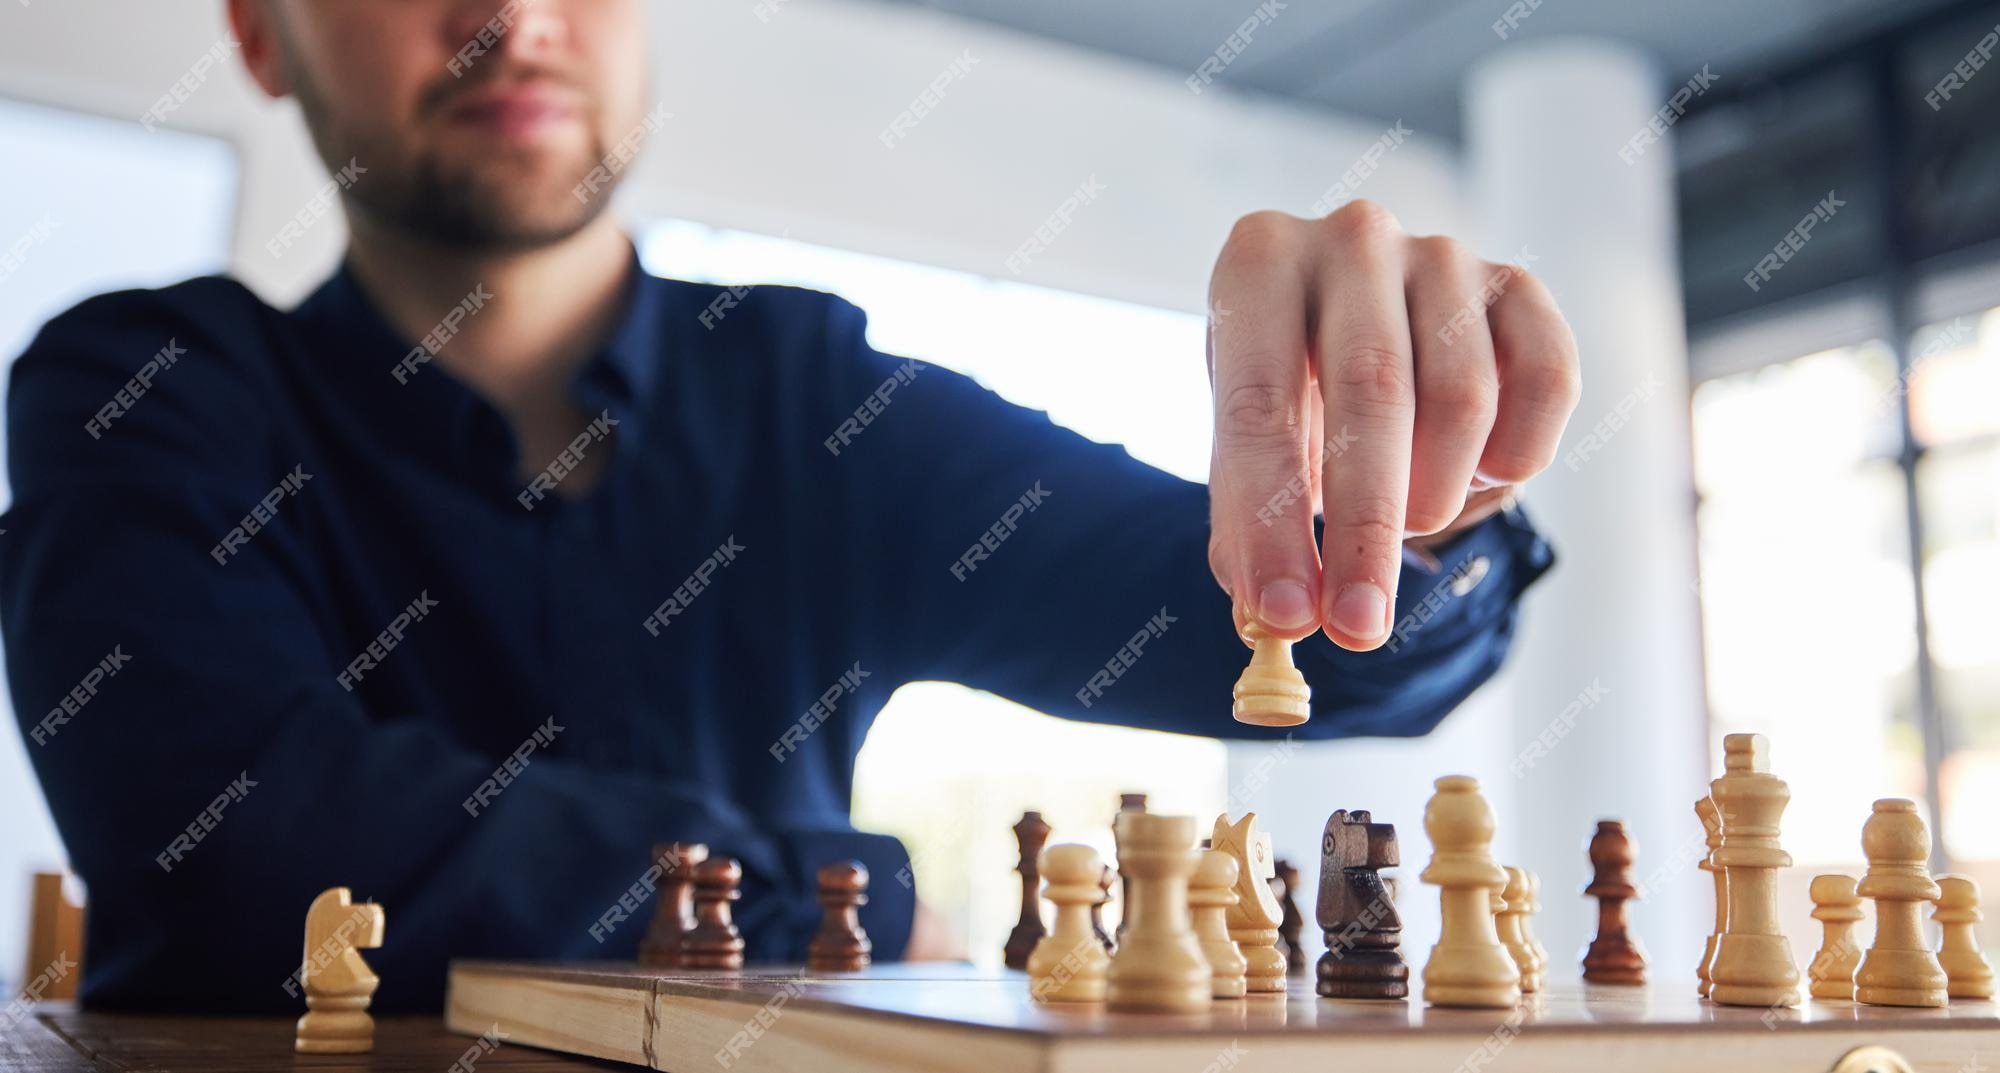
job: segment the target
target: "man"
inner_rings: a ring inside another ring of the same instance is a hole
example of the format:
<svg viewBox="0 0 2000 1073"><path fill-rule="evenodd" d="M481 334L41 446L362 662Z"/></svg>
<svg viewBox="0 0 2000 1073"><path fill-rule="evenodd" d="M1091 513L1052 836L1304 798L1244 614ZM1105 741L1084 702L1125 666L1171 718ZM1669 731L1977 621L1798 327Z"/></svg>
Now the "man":
<svg viewBox="0 0 2000 1073"><path fill-rule="evenodd" d="M1523 273L1476 261L1450 240L1407 237L1383 210L1360 202L1318 221L1262 212L1239 221L1215 264L1210 363L1218 409L1207 519L1203 492L994 398L962 377L871 351L860 310L831 295L762 286L710 331L697 320L719 289L644 277L600 192L573 193L645 114L644 26L640 0L537 0L492 33L499 0L230 0L248 72L268 94L297 96L325 162L360 166L343 195L353 234L343 269L296 310L278 312L223 278L91 299L48 325L16 366L8 409L16 500L0 550L0 597L16 704L55 817L91 898L86 998L107 1005L292 1008L302 909L321 888L342 884L391 908L378 1007L436 1005L448 956L629 957L645 927L648 848L657 841L699 840L745 863L742 921L754 957L798 957L814 924L810 877L829 858L859 857L878 878L864 921L884 958L942 949L903 883L901 846L847 825L852 763L874 712L902 681L954 679L1069 717L1203 734L1235 732L1224 713L1249 622L1301 644L1316 711L1301 737L1424 734L1500 663L1517 597L1550 558L1507 497L1549 462L1578 391L1575 346L1544 288ZM1000 542L993 527L1026 500L1034 511ZM131 387L146 361L172 365Z"/></svg>

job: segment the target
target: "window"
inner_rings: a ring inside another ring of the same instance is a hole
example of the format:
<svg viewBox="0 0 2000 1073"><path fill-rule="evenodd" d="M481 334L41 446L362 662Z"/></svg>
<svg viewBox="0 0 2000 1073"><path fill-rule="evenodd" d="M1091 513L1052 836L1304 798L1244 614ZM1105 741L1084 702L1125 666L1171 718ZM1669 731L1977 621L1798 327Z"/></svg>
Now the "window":
<svg viewBox="0 0 2000 1073"><path fill-rule="evenodd" d="M884 352L931 362L964 373L1012 401L1047 411L1055 421L1100 441L1121 443L1140 460L1190 479L1206 479L1211 415L1203 362L1204 318L773 238L671 220L639 230L641 262L654 274L702 282L795 284L837 293L868 311L870 342ZM858 759L852 808L856 826L899 836L911 852L917 888L926 903L953 921L976 963L995 963L1018 911L1019 884L1007 881L1019 858L1010 828L1024 810L1039 810L1052 828L1051 841L1087 842L1112 859L1110 823L1122 791L1147 791L1156 810L1204 816L1222 812L1226 802L1226 753L1220 742L1153 732L1067 723L988 694L947 683L915 683L898 690L877 720Z"/></svg>

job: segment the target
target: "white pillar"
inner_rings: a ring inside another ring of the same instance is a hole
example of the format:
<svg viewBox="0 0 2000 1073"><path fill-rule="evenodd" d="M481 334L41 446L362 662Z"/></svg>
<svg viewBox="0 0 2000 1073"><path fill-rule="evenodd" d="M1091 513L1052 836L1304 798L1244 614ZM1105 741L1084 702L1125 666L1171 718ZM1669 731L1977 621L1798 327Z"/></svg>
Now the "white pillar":
<svg viewBox="0 0 2000 1073"><path fill-rule="evenodd" d="M1468 181L1477 248L1491 260L1535 259L1528 266L1549 285L1576 331L1586 388L1555 465L1528 490L1528 510L1556 546L1559 565L1528 597L1516 661L1515 749L1516 815L1501 817L1523 860L1544 879L1543 912L1534 925L1555 958L1556 978L1574 977L1578 954L1594 928L1594 907L1578 893L1590 877L1585 846L1597 819L1623 818L1639 841L1636 879L1651 890L1630 909L1635 932L1650 952L1653 986L1690 987L1708 926L1711 883L1695 866L1703 849L1692 803L1706 788L1708 741L1698 647L1684 321L1675 245L1672 146L1667 138L1626 149L1690 72L1663 72L1632 47L1607 40L1555 40L1507 43L1472 70L1465 87ZM1592 705L1564 712L1596 684L1602 692Z"/></svg>

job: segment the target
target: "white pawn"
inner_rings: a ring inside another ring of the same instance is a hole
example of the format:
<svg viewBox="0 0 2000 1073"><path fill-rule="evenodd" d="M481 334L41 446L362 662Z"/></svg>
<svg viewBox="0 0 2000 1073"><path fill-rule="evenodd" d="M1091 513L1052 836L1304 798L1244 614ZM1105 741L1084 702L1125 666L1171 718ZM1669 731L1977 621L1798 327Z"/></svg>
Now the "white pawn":
<svg viewBox="0 0 2000 1073"><path fill-rule="evenodd" d="M1431 1005L1482 1008L1508 1008L1520 1003L1520 970L1497 935L1492 908L1495 893L1505 888L1508 876L1495 862L1490 851L1495 829L1494 813L1479 792L1477 780L1466 776L1445 776L1435 781L1436 792L1426 807L1424 825L1435 851L1420 880L1441 887L1441 934L1423 971L1424 998Z"/></svg>
<svg viewBox="0 0 2000 1073"><path fill-rule="evenodd" d="M1109 957L1094 932L1091 910L1102 901L1104 865L1097 851L1085 845L1063 844L1045 848L1039 856L1039 870L1044 882L1043 896L1054 905L1054 927L1034 947L1026 964L1032 998L1046 1002L1101 1001L1105 998Z"/></svg>
<svg viewBox="0 0 2000 1073"><path fill-rule="evenodd" d="M1946 875L1936 878L1941 891L1932 919L1942 926L1942 944L1938 957L1947 974L1949 995L1953 998L1992 999L1995 993L1995 973L1980 948L1975 933L1975 926L1982 918L1979 889L1975 880L1964 876Z"/></svg>
<svg viewBox="0 0 2000 1073"><path fill-rule="evenodd" d="M1537 991L1541 988L1538 958L1528 941L1525 925L1530 903L1529 889L1525 871L1515 866L1502 866L1508 878L1505 889L1494 894L1495 925L1500 939L1520 972L1520 987L1524 993Z"/></svg>
<svg viewBox="0 0 2000 1073"><path fill-rule="evenodd" d="M1253 622L1245 627L1245 634L1254 646L1253 658L1233 688L1233 716L1239 722L1255 725L1284 727L1302 724L1309 719L1310 689L1290 657L1293 642L1268 635Z"/></svg>
<svg viewBox="0 0 2000 1073"><path fill-rule="evenodd" d="M1241 871L1234 857L1222 850L1211 849L1203 852L1193 877L1189 895L1193 929L1211 969L1213 998L1237 998L1245 995L1247 963L1237 944L1229 935L1226 914L1240 899L1234 889Z"/></svg>
<svg viewBox="0 0 2000 1073"><path fill-rule="evenodd" d="M1211 970L1190 927L1189 878L1196 865L1195 840L1196 824L1192 817L1126 812L1117 815L1115 825L1120 852L1119 871L1130 880L1125 926L1116 953L1110 958L1106 997L1112 1009L1169 1012L1202 1012L1211 1004Z"/></svg>
<svg viewBox="0 0 2000 1073"><path fill-rule="evenodd" d="M1858 887L1860 896L1874 900L1876 923L1875 937L1855 973L1855 999L1863 1004L1938 1008L1948 1003L1948 978L1938 959L1930 949L1921 929L1921 906L1938 898L1941 890L1928 874L1929 835L1913 801L1893 798L1875 801L1870 819L1863 825L1862 844L1869 867Z"/></svg>

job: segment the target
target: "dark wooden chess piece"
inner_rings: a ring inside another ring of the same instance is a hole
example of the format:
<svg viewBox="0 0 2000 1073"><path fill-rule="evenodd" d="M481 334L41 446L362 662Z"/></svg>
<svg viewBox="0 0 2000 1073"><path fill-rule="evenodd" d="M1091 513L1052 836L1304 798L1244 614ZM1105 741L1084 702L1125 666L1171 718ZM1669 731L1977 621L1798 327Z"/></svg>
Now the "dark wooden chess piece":
<svg viewBox="0 0 2000 1073"><path fill-rule="evenodd" d="M1285 956L1288 975L1305 973L1306 957L1301 943L1303 920L1296 899L1296 891L1300 876L1298 870L1285 857L1275 860L1275 883L1281 910L1279 926L1279 945Z"/></svg>
<svg viewBox="0 0 2000 1073"><path fill-rule="evenodd" d="M845 860L826 865L818 871L819 901L825 912L822 926L808 946L807 968L823 972L857 972L867 968L871 959L872 943L861 926L858 915L858 908L867 902L868 871L859 861Z"/></svg>
<svg viewBox="0 0 2000 1073"><path fill-rule="evenodd" d="M1368 811L1335 811L1325 826L1316 917L1328 949L1318 960L1316 990L1320 996L1338 998L1406 998L1409 970L1399 951L1401 919L1378 870L1400 864L1396 833L1392 824L1373 822Z"/></svg>
<svg viewBox="0 0 2000 1073"><path fill-rule="evenodd" d="M1644 984L1646 956L1628 930L1625 903L1641 893L1631 878L1637 849L1621 821L1601 821L1588 846L1594 877L1582 893L1599 899L1598 935L1588 946L1583 961L1583 979L1592 983Z"/></svg>
<svg viewBox="0 0 2000 1073"><path fill-rule="evenodd" d="M1120 900L1121 912L1120 919L1112 945L1113 949L1123 938L1130 913L1131 895L1129 878L1124 876L1124 871L1121 865L1120 872ZM1119 814L1130 812L1145 813L1147 809L1148 797L1147 793L1127 792L1120 795ZM1117 828L1116 815L1112 827L1115 835Z"/></svg>
<svg viewBox="0 0 2000 1073"><path fill-rule="evenodd" d="M736 859L724 857L707 859L694 867L694 897L695 925L682 937L680 963L685 968L738 969L743 968L745 942L732 917L731 902L740 898L741 866Z"/></svg>
<svg viewBox="0 0 2000 1073"><path fill-rule="evenodd" d="M1107 865L1103 868L1100 884L1101 897L1091 908L1091 923L1094 935L1107 952L1115 952L1116 944L1113 938L1106 930L1103 923L1103 907L1109 900L1114 878L1113 870Z"/></svg>
<svg viewBox="0 0 2000 1073"><path fill-rule="evenodd" d="M669 843L654 846L654 857L663 874L657 889L655 913L639 948L640 964L655 967L674 967L678 965L682 938L694 926L693 901L693 876L695 867L708 858L708 847L697 843Z"/></svg>
<svg viewBox="0 0 2000 1073"><path fill-rule="evenodd" d="M1008 968L1025 969L1034 947L1047 932L1040 908L1039 856L1049 836L1050 828L1038 811L1027 811L1012 829L1016 837L1020 854L1017 869L1021 875L1022 889L1020 915L1004 946L1004 963Z"/></svg>

